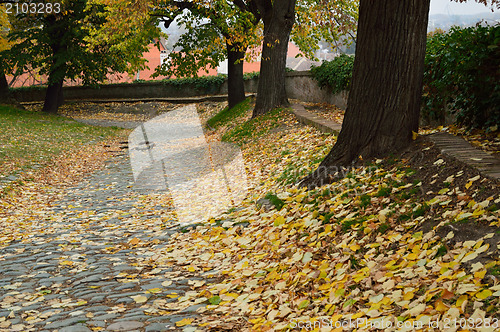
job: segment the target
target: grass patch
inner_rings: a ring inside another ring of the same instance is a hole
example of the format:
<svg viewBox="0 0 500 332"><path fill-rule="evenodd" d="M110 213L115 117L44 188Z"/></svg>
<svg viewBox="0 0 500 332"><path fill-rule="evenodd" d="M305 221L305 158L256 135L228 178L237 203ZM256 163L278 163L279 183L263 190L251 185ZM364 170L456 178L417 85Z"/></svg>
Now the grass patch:
<svg viewBox="0 0 500 332"><path fill-rule="evenodd" d="M320 217L321 220L322 218L322 223L323 225L327 224L331 222L331 217L334 216L334 213L330 213L332 212L328 213L327 213Z"/></svg>
<svg viewBox="0 0 500 332"><path fill-rule="evenodd" d="M441 257L445 255L448 251L447 247L443 245L439 247L434 258Z"/></svg>
<svg viewBox="0 0 500 332"><path fill-rule="evenodd" d="M118 135L123 130L116 128L109 128L89 126L61 116L22 110L10 106L0 105L0 161L0 174L5 176L35 164L44 164L55 156L69 151L91 141L100 140L108 136Z"/></svg>
<svg viewBox="0 0 500 332"><path fill-rule="evenodd" d="M488 270L488 273L494 276L499 277L500 275L500 266L498 265L493 267Z"/></svg>
<svg viewBox="0 0 500 332"><path fill-rule="evenodd" d="M308 171L302 167L298 167L297 165L292 164L287 166L283 172L276 181L285 185L289 185L297 182L308 174Z"/></svg>
<svg viewBox="0 0 500 332"><path fill-rule="evenodd" d="M184 226L181 227L179 231L182 233L187 233L191 231L192 230L196 229L196 227L204 225L201 223L194 223L196 224L191 224Z"/></svg>
<svg viewBox="0 0 500 332"><path fill-rule="evenodd" d="M286 110L279 108L277 108L265 114L252 119L236 126L225 133L222 138L223 141L236 143L240 146L250 142L255 138L262 136L269 132L270 130L279 126L280 124L280 115Z"/></svg>
<svg viewBox="0 0 500 332"><path fill-rule="evenodd" d="M390 196L391 192L392 192L392 188L388 187L384 187L380 188L378 192L377 192L375 196L378 197L386 197Z"/></svg>
<svg viewBox="0 0 500 332"><path fill-rule="evenodd" d="M252 99L248 98L243 101L234 107L230 109L227 107L225 108L207 121L207 125L212 129L216 129L229 123L234 121L235 119L244 117L250 109L252 105L251 104L251 100Z"/></svg>
<svg viewBox="0 0 500 332"><path fill-rule="evenodd" d="M365 195L360 196L360 207L366 207L371 204L371 197L369 195L363 194Z"/></svg>
<svg viewBox="0 0 500 332"><path fill-rule="evenodd" d="M405 191L401 193L401 198L405 200L410 199L412 197L413 197L419 193L420 191L418 187L412 187L409 191Z"/></svg>
<svg viewBox="0 0 500 332"><path fill-rule="evenodd" d="M341 224L341 228L344 233L351 230L353 226L360 224L364 221L362 218L358 218L360 219L349 219L345 221Z"/></svg>
<svg viewBox="0 0 500 332"><path fill-rule="evenodd" d="M279 211L285 204L279 197L271 193L268 193L265 197L265 199L268 199L275 208Z"/></svg>
<svg viewBox="0 0 500 332"><path fill-rule="evenodd" d="M425 213L431 208L426 204L425 203L423 204L413 211L413 215L412 213L413 218L417 218L425 215Z"/></svg>
<svg viewBox="0 0 500 332"><path fill-rule="evenodd" d="M384 224L380 224L377 230L379 233L383 234L388 230L390 229L390 225L386 223L382 223Z"/></svg>

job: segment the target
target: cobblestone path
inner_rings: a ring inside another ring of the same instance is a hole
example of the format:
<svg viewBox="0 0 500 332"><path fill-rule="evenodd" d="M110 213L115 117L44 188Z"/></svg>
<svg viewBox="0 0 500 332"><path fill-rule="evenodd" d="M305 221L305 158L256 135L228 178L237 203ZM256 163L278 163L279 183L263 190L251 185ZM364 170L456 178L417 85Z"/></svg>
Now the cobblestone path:
<svg viewBox="0 0 500 332"><path fill-rule="evenodd" d="M172 220L172 211L167 204L155 203L150 194L134 188L130 162L126 151L108 162L105 168L89 177L75 188L68 190L65 198L53 205L50 211L45 212L46 218L36 224L37 229L30 242L14 242L0 251L0 331L56 331L63 332L98 331L160 331L173 330L196 331L196 326L177 328L174 323L184 318L196 318L198 305L186 309L181 313L170 315L159 315L157 308L167 301L171 301L189 291L190 284L200 280L200 276L188 276L169 267L156 267L154 257L155 253L165 245L170 235L180 229Z"/></svg>

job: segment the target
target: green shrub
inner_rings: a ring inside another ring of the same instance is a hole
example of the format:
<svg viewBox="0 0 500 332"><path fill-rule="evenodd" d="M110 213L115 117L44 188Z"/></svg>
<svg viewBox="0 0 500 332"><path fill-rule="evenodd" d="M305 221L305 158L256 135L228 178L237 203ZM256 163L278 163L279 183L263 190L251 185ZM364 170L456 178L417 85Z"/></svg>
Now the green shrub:
<svg viewBox="0 0 500 332"><path fill-rule="evenodd" d="M32 86L25 86L13 88L10 88L11 91L22 91L26 92L31 91L40 91L47 88L47 86L45 85L36 85Z"/></svg>
<svg viewBox="0 0 500 332"><path fill-rule="evenodd" d="M193 85L196 89L204 91L205 90L211 91L215 91L219 90L222 85L225 81L228 75L221 75L213 76L192 77L184 78L166 79L162 81L165 84L174 86L180 89L181 88L187 85Z"/></svg>
<svg viewBox="0 0 500 332"><path fill-rule="evenodd" d="M427 51L425 61L424 83L422 116L427 119L443 121L446 107L452 113L456 115L458 123L471 127L487 127L500 122L500 78L500 25L491 26L478 26L465 28L453 27L447 32L439 31L429 35L427 43Z"/></svg>
<svg viewBox="0 0 500 332"><path fill-rule="evenodd" d="M330 61L325 61L320 66L311 68L311 72L313 76L318 82L321 87L328 86L331 88L333 93L337 93L348 88L352 76L352 72L354 61L354 57L343 54Z"/></svg>
<svg viewBox="0 0 500 332"><path fill-rule="evenodd" d="M245 73L243 75L244 80L250 80L256 78L258 78L260 76L260 72L257 71L253 71L255 72Z"/></svg>

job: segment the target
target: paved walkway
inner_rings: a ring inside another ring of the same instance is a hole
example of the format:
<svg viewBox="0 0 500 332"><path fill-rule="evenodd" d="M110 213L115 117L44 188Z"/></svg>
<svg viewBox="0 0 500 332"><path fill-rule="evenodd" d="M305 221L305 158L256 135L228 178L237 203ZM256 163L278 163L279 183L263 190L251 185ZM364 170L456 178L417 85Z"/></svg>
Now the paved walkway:
<svg viewBox="0 0 500 332"><path fill-rule="evenodd" d="M464 139L445 132L432 134L427 136L443 153L452 157L476 169L485 176L489 177L496 180L500 179L500 161L487 153L474 147ZM333 133L338 134L342 128L341 124L323 118L307 111L302 105L294 104L292 107L292 111L300 122L314 127L323 132Z"/></svg>
<svg viewBox="0 0 500 332"><path fill-rule="evenodd" d="M171 234L179 230L175 224L171 224L172 210L166 205L162 206L161 198L148 205L146 193L134 188L129 155L125 152L110 161L104 169L96 173L76 187L68 191L64 199L54 204L51 211L46 211L46 219L38 222L30 242L15 242L0 250L0 331L57 331L61 332L108 331L162 331L175 329L175 322L185 318L196 318L195 310L201 305L188 308L182 314L159 316L156 309L161 309L162 301L173 301L190 289L189 284L203 277L176 271L171 268L155 266L153 255L163 247ZM194 326L187 326L184 331L195 331Z"/></svg>

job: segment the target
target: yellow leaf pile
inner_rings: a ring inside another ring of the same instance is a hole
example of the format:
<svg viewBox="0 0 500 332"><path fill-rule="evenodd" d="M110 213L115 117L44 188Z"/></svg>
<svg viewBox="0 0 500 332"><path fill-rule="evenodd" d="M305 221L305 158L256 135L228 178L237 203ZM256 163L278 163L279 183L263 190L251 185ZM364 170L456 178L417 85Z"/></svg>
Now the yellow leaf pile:
<svg viewBox="0 0 500 332"><path fill-rule="evenodd" d="M218 282L192 286L193 291L165 306L170 310L179 310L198 303L207 303L203 325L216 328L222 324L247 322L246 329L261 331L291 329L300 322L322 322L332 324L359 319L365 328L381 323L402 324L436 324L445 318L492 317L499 303L500 283L486 283L485 276L489 270L498 268L499 261L479 262L478 257L491 249L487 241L493 234L470 242L455 241L453 231L442 239L437 233L438 228L457 221L465 214L468 219L498 227L499 211L486 207L500 203L499 195L480 202L463 198L472 194L457 187L441 191L428 200L409 192L420 192L420 183L406 183L408 169L399 164L387 169L380 167L355 169L341 180L312 191L283 185L283 174L294 167L308 169L317 165L309 160L319 160L327 151L317 141L321 139L333 142L335 138L322 135L310 129L297 128L287 131L270 134L246 146L245 153L254 182L247 200L235 209L188 233L174 235L170 243L155 259L158 266L184 265L185 272L206 271L204 275L218 277ZM267 210L254 202L272 190L284 203L284 208ZM428 221L438 225L425 233L419 227ZM484 180L471 178L472 182Z"/></svg>

